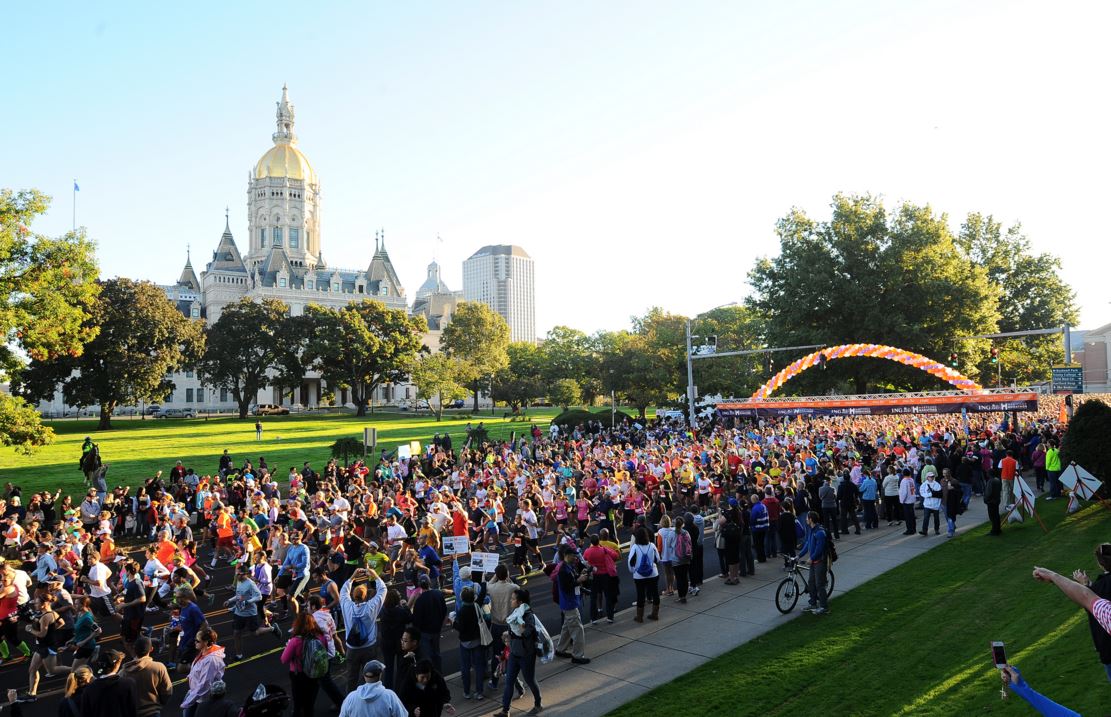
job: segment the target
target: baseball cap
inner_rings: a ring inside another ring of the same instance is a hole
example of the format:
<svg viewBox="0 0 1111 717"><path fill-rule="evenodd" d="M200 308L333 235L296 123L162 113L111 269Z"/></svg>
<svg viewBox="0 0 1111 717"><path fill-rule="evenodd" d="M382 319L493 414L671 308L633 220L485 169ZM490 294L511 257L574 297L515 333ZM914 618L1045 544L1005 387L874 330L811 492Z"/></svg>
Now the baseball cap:
<svg viewBox="0 0 1111 717"><path fill-rule="evenodd" d="M384 672L385 664L377 660L370 660L363 665L363 675L374 675L379 676Z"/></svg>

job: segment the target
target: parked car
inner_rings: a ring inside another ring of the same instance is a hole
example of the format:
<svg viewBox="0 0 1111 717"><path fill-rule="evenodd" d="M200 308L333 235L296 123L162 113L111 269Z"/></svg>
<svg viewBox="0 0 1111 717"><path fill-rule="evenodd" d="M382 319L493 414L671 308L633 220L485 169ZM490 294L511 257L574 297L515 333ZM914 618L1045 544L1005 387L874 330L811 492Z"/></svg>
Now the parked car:
<svg viewBox="0 0 1111 717"><path fill-rule="evenodd" d="M253 415L258 416L281 415L289 415L290 411L289 408L273 404L258 404L253 409Z"/></svg>
<svg viewBox="0 0 1111 717"><path fill-rule="evenodd" d="M288 413L303 413L306 409L303 405L299 403L295 403L288 407Z"/></svg>
<svg viewBox="0 0 1111 717"><path fill-rule="evenodd" d="M161 410L161 406L157 404L153 404L146 407L145 412L148 415L153 415L157 412Z"/></svg>
<svg viewBox="0 0 1111 717"><path fill-rule="evenodd" d="M457 399L449 404L449 407L455 409L460 409L464 407L465 403L464 399Z"/></svg>
<svg viewBox="0 0 1111 717"><path fill-rule="evenodd" d="M429 401L425 399L419 399L416 404L416 409L421 410L429 410L430 406Z"/></svg>
<svg viewBox="0 0 1111 717"><path fill-rule="evenodd" d="M192 408L167 408L163 409L160 409L157 413L153 414L153 418L196 418L196 411Z"/></svg>
<svg viewBox="0 0 1111 717"><path fill-rule="evenodd" d="M118 408L114 411L114 415L121 416L133 416L138 414L138 409L133 406L127 406Z"/></svg>

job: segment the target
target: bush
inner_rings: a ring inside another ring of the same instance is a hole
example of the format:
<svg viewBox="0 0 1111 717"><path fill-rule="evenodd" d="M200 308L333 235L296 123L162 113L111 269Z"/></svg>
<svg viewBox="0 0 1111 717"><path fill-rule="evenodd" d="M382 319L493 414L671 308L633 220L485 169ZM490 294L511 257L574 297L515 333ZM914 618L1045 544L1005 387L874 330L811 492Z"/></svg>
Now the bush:
<svg viewBox="0 0 1111 717"><path fill-rule="evenodd" d="M1086 400L1079 406L1070 422L1061 447L1062 467L1074 462L1105 482L1105 490L1111 478L1111 413L1111 407L1099 400Z"/></svg>
<svg viewBox="0 0 1111 717"><path fill-rule="evenodd" d="M600 422L603 426L610 427L612 415L610 410L601 410L594 412L582 409L571 409L560 414L551 421L562 428L574 428L592 420ZM618 424L626 420L633 421L632 417L622 411L617 411L615 417Z"/></svg>

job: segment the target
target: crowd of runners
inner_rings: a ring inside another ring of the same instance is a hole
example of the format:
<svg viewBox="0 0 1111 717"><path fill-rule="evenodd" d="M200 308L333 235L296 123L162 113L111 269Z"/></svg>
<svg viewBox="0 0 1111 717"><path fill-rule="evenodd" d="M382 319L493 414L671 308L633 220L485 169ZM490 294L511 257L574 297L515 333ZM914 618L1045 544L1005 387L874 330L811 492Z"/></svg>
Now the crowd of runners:
<svg viewBox="0 0 1111 717"><path fill-rule="evenodd" d="M802 556L811 569L810 611L828 611L823 581L831 544L845 532L902 527L907 533L950 534L974 494L1005 510L1010 480L1025 469L1054 491L1061 470L1059 448L1063 429L1050 405L1037 414L976 416L968 426L959 416L818 418L805 420L715 421L694 431L677 422L626 423L612 430L596 424L533 431L515 440L474 444L436 435L416 457L384 456L374 463L279 466L222 452L209 467L177 464L131 488L110 489L95 471L86 494L73 497L6 486L0 508L4 521L4 564L0 572L0 661L26 669L26 688L8 698L14 711L36 699L44 679L65 678L59 710L62 715L238 715L226 694L225 668L252 657L243 645L255 637L272 640L289 672L288 684L255 691L246 707L248 716L289 701L295 715L314 715L318 701L347 716L440 714L462 699L496 699L503 715L528 692L533 715L544 707L535 676L537 663L559 658L586 665L584 622L614 621L620 601L633 599L635 621L657 620L665 597L684 603L701 590L705 551L714 550L724 583L734 585L783 556ZM440 639L445 630L457 633L463 694L452 695L444 678ZM558 603L560 623L546 626L531 607L538 600ZM230 634L217 634L207 616L226 609L232 617ZM175 673L189 681L181 704L169 704ZM498 567L471 568L472 553L496 554ZM525 590L523 577L549 575L551 589ZM619 573L631 575L636 596L621 595ZM118 627L119 643L101 638Z"/></svg>

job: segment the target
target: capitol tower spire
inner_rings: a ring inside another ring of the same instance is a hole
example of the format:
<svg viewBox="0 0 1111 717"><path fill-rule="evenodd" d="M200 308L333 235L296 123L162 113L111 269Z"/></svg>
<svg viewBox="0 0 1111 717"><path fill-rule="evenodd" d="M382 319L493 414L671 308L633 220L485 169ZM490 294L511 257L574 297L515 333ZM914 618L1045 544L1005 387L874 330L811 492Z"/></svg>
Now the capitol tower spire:
<svg viewBox="0 0 1111 717"><path fill-rule="evenodd" d="M274 144L296 144L296 138L294 131L295 113L294 106L289 102L287 85L283 84L281 100L277 103L276 118L277 131L273 136Z"/></svg>

